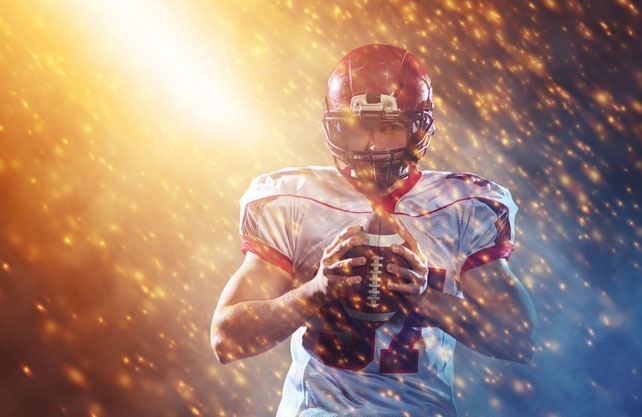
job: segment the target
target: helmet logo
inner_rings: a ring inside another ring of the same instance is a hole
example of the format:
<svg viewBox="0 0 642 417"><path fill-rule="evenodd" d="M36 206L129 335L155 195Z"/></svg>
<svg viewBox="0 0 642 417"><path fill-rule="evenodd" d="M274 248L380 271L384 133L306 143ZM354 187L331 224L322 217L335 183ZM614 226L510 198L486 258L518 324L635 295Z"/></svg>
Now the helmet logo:
<svg viewBox="0 0 642 417"><path fill-rule="evenodd" d="M353 114L360 115L364 112L398 112L399 110L397 104L396 98L392 96L383 94L379 95L379 101L377 102L372 99L377 97L373 95L362 94L353 96L351 100L350 107Z"/></svg>

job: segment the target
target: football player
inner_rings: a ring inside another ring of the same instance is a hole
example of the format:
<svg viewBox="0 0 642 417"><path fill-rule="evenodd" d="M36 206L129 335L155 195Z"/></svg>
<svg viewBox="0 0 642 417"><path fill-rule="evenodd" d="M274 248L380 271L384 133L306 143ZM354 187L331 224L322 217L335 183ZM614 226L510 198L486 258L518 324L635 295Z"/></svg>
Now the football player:
<svg viewBox="0 0 642 417"><path fill-rule="evenodd" d="M211 342L219 362L226 363L260 354L291 336L292 364L285 382L277 416L456 416L453 387L453 352L457 341L482 354L521 363L529 362L534 352L535 311L527 290L507 266L515 238L514 220L517 209L507 189L473 174L419 170L417 163L425 154L435 129L431 81L415 56L403 49L388 45L368 45L349 52L330 74L324 105L323 130L336 167L288 168L256 178L241 200L241 238L245 259L224 288L212 319ZM387 264L386 272L402 279L389 286L403 301L404 308L391 315L360 315L346 309L342 300L343 289L360 283L364 278L351 270L367 262L364 256L353 258L343 256L351 249L365 244L360 225L376 210L389 214L398 225L404 245L391 244L391 250L405 259L409 268Z"/></svg>

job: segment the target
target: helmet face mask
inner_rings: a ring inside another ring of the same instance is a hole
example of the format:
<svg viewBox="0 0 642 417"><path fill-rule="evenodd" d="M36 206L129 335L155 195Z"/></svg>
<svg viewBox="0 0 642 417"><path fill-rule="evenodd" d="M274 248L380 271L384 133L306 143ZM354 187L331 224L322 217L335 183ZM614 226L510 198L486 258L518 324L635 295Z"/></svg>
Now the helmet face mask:
<svg viewBox="0 0 642 417"><path fill-rule="evenodd" d="M377 188L386 188L399 180L407 177L415 167L417 163L424 155L429 143L430 135L423 133L427 130L424 125L428 123L435 124L430 120L424 121L399 118L393 120L402 121L405 127L405 138L403 146L387 150L373 150L368 147L363 147L359 149L351 149L349 136L352 129L351 125L362 123L363 119L355 119L350 116L334 120L326 118L323 123L328 147L340 172L366 185L371 185Z"/></svg>
<svg viewBox="0 0 642 417"><path fill-rule="evenodd" d="M341 60L330 76L324 107L323 125L327 143L339 172L360 184L372 188L383 189L408 176L425 153L435 128L432 112L433 107L431 82L414 56L402 49L387 45L369 45L352 51ZM365 127L375 123L384 124L388 123L398 129L401 124L406 130L406 142L399 147L383 150L374 150L370 148L356 149L350 146L350 134L352 126Z"/></svg>

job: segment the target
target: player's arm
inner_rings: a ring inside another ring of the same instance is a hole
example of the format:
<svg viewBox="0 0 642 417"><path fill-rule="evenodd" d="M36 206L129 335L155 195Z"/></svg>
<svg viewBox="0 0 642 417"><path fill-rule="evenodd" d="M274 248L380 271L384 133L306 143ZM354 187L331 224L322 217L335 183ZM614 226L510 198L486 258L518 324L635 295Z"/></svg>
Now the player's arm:
<svg viewBox="0 0 642 417"><path fill-rule="evenodd" d="M253 253L248 251L242 264L226 285L223 290L213 316L211 328L211 343L217 358L222 363L228 363L243 358L253 356L267 350L289 336L317 307L318 302L313 289L305 285L296 290L292 289L292 277L284 270L270 263Z"/></svg>
<svg viewBox="0 0 642 417"><path fill-rule="evenodd" d="M528 363L534 352L534 335L537 325L536 313L531 299L522 283L511 271L506 260L501 258L469 270L464 273L461 278L463 299L431 289L426 287L426 269L422 254L415 240L406 231L402 231L402 236L409 244L410 250L398 245L397 251L409 261L412 269L392 268L391 272L399 274L408 280L409 284L393 284L393 289L406 295L415 311L468 347L478 352L489 356L521 363Z"/></svg>
<svg viewBox="0 0 642 417"><path fill-rule="evenodd" d="M361 229L357 226L347 228L325 249L317 275L311 280L299 286L294 286L290 274L253 253L248 252L241 266L227 283L223 290L213 316L211 327L211 343L217 358L222 363L228 363L240 359L256 355L268 350L288 337L324 304L336 296L341 285L348 285L360 281L361 277L349 275L349 265L360 265L364 261L358 258L344 260L340 259L346 251L353 247L363 243L362 239L352 236Z"/></svg>
<svg viewBox="0 0 642 417"><path fill-rule="evenodd" d="M510 269L506 260L501 258L467 271L462 276L463 299L429 289L424 296L424 314L434 323L459 341L477 352L494 357L521 363L528 363L534 352L534 342L533 338L537 325L536 313L531 298L523 285Z"/></svg>

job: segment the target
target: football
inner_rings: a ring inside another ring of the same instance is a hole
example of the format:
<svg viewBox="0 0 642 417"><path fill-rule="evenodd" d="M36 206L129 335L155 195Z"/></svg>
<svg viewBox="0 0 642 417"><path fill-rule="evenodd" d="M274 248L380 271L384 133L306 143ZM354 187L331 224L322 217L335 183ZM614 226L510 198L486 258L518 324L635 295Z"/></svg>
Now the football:
<svg viewBox="0 0 642 417"><path fill-rule="evenodd" d="M363 237L365 241L364 245L350 249L342 258L346 259L364 256L367 264L360 266L352 266L353 275L360 275L362 279L361 283L349 286L342 295L342 303L348 315L352 318L369 322L384 322L388 320L398 311L403 308L404 296L394 292L387 287L390 282L404 282L403 278L392 275L386 271L386 264L391 263L409 269L409 263L402 257L394 253L389 247L393 244L408 246L398 233L398 226L389 214L374 211L362 225L362 229L357 236Z"/></svg>

